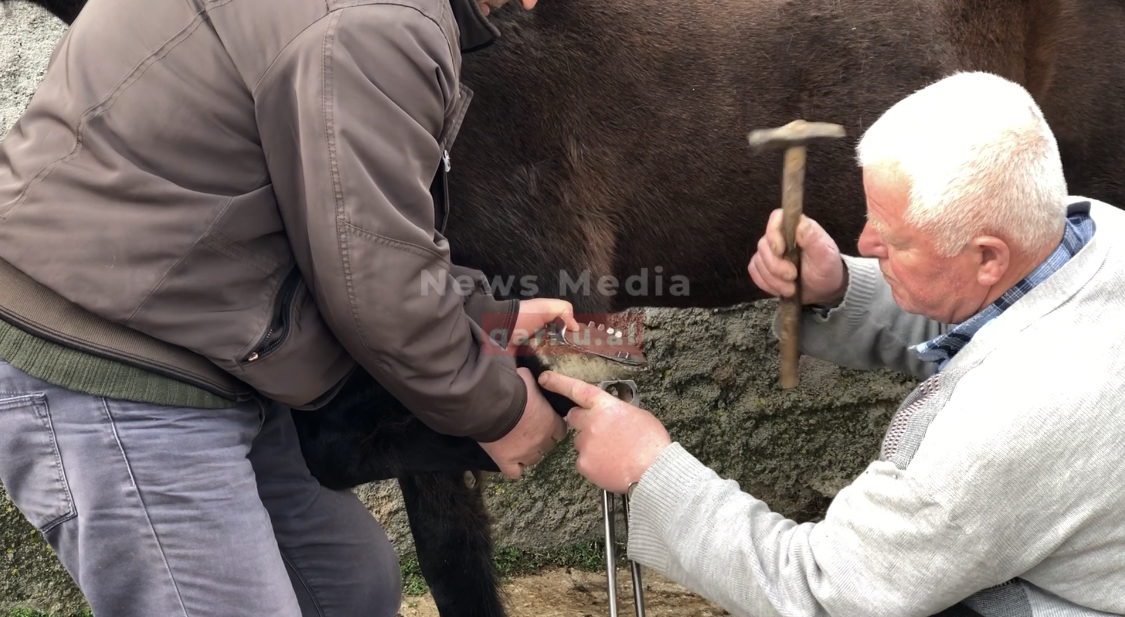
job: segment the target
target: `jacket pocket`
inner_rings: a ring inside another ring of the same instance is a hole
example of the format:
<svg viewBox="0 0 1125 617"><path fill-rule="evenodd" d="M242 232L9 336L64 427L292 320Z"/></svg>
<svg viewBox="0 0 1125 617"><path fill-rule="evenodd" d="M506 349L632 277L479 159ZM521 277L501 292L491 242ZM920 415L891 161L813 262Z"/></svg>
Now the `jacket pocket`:
<svg viewBox="0 0 1125 617"><path fill-rule="evenodd" d="M301 271L295 266L283 282L278 293L269 327L258 343L248 355L242 359L244 363L252 363L267 357L284 343L288 336L293 319L294 308L298 298L298 291L301 281Z"/></svg>
<svg viewBox="0 0 1125 617"><path fill-rule="evenodd" d="M219 364L263 396L296 409L317 409L331 398L341 383L356 367L355 361L346 351L322 318L311 294L296 269L284 281L276 295L272 322L254 347L242 353L233 361L222 359Z"/></svg>
<svg viewBox="0 0 1125 617"><path fill-rule="evenodd" d="M439 141L442 150L441 159L430 186L430 191L433 198L435 214L435 231L444 236L450 209L450 203L448 181L448 175L451 170L451 157L450 152L458 135L473 96L473 92L463 84L459 84L458 96L452 108L447 115Z"/></svg>
<svg viewBox="0 0 1125 617"><path fill-rule="evenodd" d="M32 525L44 533L76 515L71 493L63 471L61 459L45 393L14 395L0 393L0 478L11 499Z"/></svg>
<svg viewBox="0 0 1125 617"><path fill-rule="evenodd" d="M444 235L449 212L448 174L450 167L448 150L443 150L443 155L430 187L430 191L434 205L434 227L437 232Z"/></svg>

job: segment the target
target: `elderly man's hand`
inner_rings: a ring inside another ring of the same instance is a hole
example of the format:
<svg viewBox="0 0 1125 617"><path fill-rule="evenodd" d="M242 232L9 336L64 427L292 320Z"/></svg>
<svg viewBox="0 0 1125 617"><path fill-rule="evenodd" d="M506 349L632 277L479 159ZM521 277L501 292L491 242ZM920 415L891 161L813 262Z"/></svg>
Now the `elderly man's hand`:
<svg viewBox="0 0 1125 617"><path fill-rule="evenodd" d="M795 235L797 244L801 249L802 304L836 304L843 298L847 287L846 271L836 243L816 221L802 215L798 224ZM759 241L757 250L747 268L754 283L762 290L774 296L787 297L792 296L795 290L796 267L784 258L785 244L781 230L782 210L778 209L771 212L764 235Z"/></svg>
<svg viewBox="0 0 1125 617"><path fill-rule="evenodd" d="M659 420L647 411L624 402L595 386L548 370L539 376L539 384L545 389L565 396L577 404L566 417L567 424L577 431L573 444L578 453L576 469L586 479L603 489L615 493L624 494L632 482L638 481L659 455L671 442L669 435Z"/></svg>

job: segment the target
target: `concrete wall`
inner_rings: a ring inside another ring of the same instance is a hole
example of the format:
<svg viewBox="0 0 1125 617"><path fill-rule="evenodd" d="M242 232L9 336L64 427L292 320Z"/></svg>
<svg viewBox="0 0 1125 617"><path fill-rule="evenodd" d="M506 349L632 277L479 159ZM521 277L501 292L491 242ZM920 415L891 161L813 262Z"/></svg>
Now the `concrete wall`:
<svg viewBox="0 0 1125 617"><path fill-rule="evenodd" d="M646 310L644 341L653 368L639 379L644 406L664 420L671 434L704 462L771 505L775 511L802 521L820 518L831 498L874 457L885 426L897 403L908 393L912 383L901 375L849 371L807 358L803 359L801 387L788 393L777 388L778 348L769 331L773 304L765 302L726 310ZM495 518L497 545L532 550L548 549L600 537L600 492L573 472L574 452L566 441L518 482L493 477L485 492ZM0 490L0 547L4 548L0 576L0 610L23 605L63 615L84 605L82 598L45 544ZM0 9L0 135L6 134L26 105L45 69L46 61L64 27L45 12L19 1ZM356 490L387 529L403 556L414 550L396 484L383 482Z"/></svg>

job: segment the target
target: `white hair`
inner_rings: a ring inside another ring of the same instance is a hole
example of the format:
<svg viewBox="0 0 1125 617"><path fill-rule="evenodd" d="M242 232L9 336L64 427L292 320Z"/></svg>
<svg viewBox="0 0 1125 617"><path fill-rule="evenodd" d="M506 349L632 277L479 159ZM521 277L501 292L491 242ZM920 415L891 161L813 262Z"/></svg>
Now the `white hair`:
<svg viewBox="0 0 1125 617"><path fill-rule="evenodd" d="M1067 188L1056 140L1033 98L1023 87L999 76L982 72L960 72L927 86L895 104L868 129L856 147L859 166L896 168L910 180L910 193L904 221L929 235L940 255L955 255L975 236L982 234L996 235L1025 251L1038 251L1057 241L1065 217Z"/></svg>

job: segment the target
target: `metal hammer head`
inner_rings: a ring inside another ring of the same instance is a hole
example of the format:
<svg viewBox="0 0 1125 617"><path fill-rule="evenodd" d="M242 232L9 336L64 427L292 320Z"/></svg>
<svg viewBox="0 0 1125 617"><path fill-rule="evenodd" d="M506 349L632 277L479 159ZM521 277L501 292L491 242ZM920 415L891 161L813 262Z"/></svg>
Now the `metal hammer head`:
<svg viewBox="0 0 1125 617"><path fill-rule="evenodd" d="M809 122L802 120L797 120L778 128L756 130L750 133L748 137L751 146L759 151L771 148L780 148L802 146L813 141L831 139L844 137L846 133L843 126L831 123Z"/></svg>

